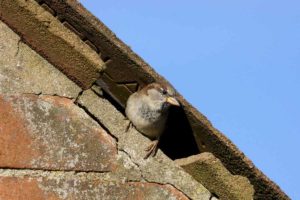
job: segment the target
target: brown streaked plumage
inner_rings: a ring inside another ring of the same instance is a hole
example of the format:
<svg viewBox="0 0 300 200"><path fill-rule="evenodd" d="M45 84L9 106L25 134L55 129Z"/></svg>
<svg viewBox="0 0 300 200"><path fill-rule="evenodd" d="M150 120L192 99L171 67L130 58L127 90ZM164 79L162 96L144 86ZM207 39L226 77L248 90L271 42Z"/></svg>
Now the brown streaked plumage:
<svg viewBox="0 0 300 200"><path fill-rule="evenodd" d="M159 83L151 83L139 91L132 94L128 99L125 112L128 118L138 131L150 138L154 140L152 144L147 148L147 154L145 158L149 157L150 155L154 156L157 150L157 146L161 135L165 129L167 119L170 105L180 106L179 102L175 99L175 92L173 88L167 85Z"/></svg>

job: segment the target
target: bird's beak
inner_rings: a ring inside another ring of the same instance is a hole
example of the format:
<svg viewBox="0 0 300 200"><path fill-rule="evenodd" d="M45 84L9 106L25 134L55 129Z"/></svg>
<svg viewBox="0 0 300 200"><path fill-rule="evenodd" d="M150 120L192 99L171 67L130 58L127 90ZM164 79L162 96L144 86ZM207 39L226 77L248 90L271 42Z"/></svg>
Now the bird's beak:
<svg viewBox="0 0 300 200"><path fill-rule="evenodd" d="M180 104L177 99L176 99L173 97L167 97L166 102L167 102L172 105L176 106L180 106Z"/></svg>

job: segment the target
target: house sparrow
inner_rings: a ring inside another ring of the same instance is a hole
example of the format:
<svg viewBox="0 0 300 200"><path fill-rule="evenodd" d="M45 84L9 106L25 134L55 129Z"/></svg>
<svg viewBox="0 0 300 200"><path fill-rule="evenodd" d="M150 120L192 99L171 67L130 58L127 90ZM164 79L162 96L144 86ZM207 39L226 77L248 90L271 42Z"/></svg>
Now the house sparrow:
<svg viewBox="0 0 300 200"><path fill-rule="evenodd" d="M144 135L148 137L153 140L150 146L146 148L147 153L145 159L149 157L150 155L155 156L158 146L159 140L161 135L165 129L170 106L172 105L176 106L180 106L178 100L174 97L175 93L174 89L167 85L158 83L151 83L140 90L134 93L128 98L126 107L125 111L126 115L130 121L128 129L132 125L140 132Z"/></svg>

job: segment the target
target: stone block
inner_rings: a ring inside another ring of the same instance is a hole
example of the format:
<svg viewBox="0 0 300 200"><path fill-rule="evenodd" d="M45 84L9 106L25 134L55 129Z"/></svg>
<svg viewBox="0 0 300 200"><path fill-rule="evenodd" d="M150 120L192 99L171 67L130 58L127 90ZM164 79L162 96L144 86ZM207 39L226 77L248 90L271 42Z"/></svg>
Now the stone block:
<svg viewBox="0 0 300 200"><path fill-rule="evenodd" d="M27 43L50 62L67 75L71 79L77 83L83 88L87 88L91 86L93 82L99 78L101 71L105 69L105 65L97 53L88 45L80 39L81 38L67 28L57 19L46 10L40 6L35 0L2 0L0 8L0 18L5 22L13 29L21 35L23 40Z"/></svg>
<svg viewBox="0 0 300 200"><path fill-rule="evenodd" d="M18 176L18 172L10 171L3 174L0 170L0 199L18 200L21 199L39 200L43 199L48 200L85 200L89 199L114 200L124 200L128 199L133 200L140 200L144 199L151 200L189 200L186 196L172 186L154 183L140 182L117 182L108 180L104 181L99 178L98 174L89 175L89 174L74 175L74 174L51 172L46 174L43 172L30 175L30 172L26 172L27 176Z"/></svg>
<svg viewBox="0 0 300 200"><path fill-rule="evenodd" d="M81 89L75 83L70 80L62 73L47 61L25 44L20 41L20 37L10 29L7 25L0 21L0 89L0 93L12 94L21 93L32 93L37 94L41 93L46 94L53 94L70 98L76 98Z"/></svg>
<svg viewBox="0 0 300 200"><path fill-rule="evenodd" d="M206 188L217 196L221 200L253 200L254 191L253 187L248 179L245 177L237 175L233 175L223 166L222 162L218 159L212 154L207 152L185 158L176 160L175 162L182 167L198 181L203 184Z"/></svg>
<svg viewBox="0 0 300 200"><path fill-rule="evenodd" d="M0 168L18 168L37 169L60 170L91 171L105 172L109 171L113 171L116 167L117 154L116 141L89 116L80 108L74 104L72 100L56 96L32 95L0 95Z"/></svg>

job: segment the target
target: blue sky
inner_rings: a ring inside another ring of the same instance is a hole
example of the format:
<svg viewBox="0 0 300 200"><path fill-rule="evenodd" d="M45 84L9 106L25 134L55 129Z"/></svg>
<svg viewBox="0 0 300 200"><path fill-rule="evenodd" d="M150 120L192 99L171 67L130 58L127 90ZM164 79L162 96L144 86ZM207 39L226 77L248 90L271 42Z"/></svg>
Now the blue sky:
<svg viewBox="0 0 300 200"><path fill-rule="evenodd" d="M161 1L157 0L147 1L130 0L124 1L96 1L80 0L83 5L106 24L113 32L136 52L158 72L168 79L195 107L209 118L212 123L238 146L255 164L261 170L274 181L293 199L300 199L300 189L298 185L300 178L300 155L300 98L300 1L255 0L249 1L173 1L169 0Z"/></svg>

